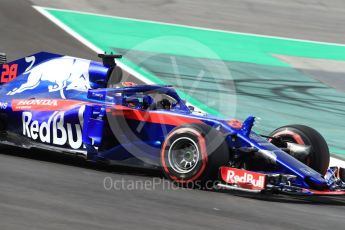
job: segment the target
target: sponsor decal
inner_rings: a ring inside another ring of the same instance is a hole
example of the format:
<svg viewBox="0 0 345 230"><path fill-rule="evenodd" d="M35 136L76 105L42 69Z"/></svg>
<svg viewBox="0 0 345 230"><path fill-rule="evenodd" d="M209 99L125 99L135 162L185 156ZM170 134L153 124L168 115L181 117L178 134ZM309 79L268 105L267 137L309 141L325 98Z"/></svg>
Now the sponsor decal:
<svg viewBox="0 0 345 230"><path fill-rule="evenodd" d="M75 107L80 106L87 104L87 102L84 102L73 100L49 99L30 99L26 100L24 99L22 100L13 100L12 103L12 107L13 111L23 111L27 110L36 111L52 111L69 110Z"/></svg>
<svg viewBox="0 0 345 230"><path fill-rule="evenodd" d="M6 110L8 106L8 103L6 102L0 102L0 109L2 110Z"/></svg>
<svg viewBox="0 0 345 230"><path fill-rule="evenodd" d="M18 64L10 64L12 65L7 64L3 64L2 67L0 82L1 83L7 83L13 80L17 77Z"/></svg>
<svg viewBox="0 0 345 230"><path fill-rule="evenodd" d="M223 180L224 181L229 184L236 184L240 186L249 188L254 189L261 189L261 190L265 188L266 179L266 175L261 173L258 173L240 169L227 167L221 167L221 176Z"/></svg>
<svg viewBox="0 0 345 230"><path fill-rule="evenodd" d="M81 106L79 110L78 115L78 122L73 124L71 123L65 122L65 112L59 111L55 111L46 121L40 122L36 120L31 112L22 112L22 123L23 135L35 140L39 141L43 143L52 144L62 146L69 145L73 149L79 149L83 147L82 136L83 114L85 106Z"/></svg>
<svg viewBox="0 0 345 230"><path fill-rule="evenodd" d="M48 91L51 92L60 91L61 97L65 99L64 90L70 90L74 89L81 90L86 90L91 88L89 80L89 68L91 61L87 60L79 59L67 56L57 58L47 61L36 66L33 64L36 58L32 57L27 57L26 60L27 62L31 62L31 64L26 70L23 74L27 76L27 81L17 88L14 89L7 93L7 95L14 95L29 90L35 89L40 86L42 82L48 82Z"/></svg>
<svg viewBox="0 0 345 230"><path fill-rule="evenodd" d="M315 171L311 169L305 167L303 168L299 168L300 170L301 171L307 175L311 175L315 174Z"/></svg>

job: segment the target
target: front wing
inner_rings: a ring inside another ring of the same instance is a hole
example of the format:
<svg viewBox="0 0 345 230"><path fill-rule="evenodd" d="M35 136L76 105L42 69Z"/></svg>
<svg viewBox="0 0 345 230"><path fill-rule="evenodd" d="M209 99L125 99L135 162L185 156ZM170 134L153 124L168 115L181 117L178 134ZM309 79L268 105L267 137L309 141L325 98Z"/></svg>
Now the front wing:
<svg viewBox="0 0 345 230"><path fill-rule="evenodd" d="M304 188L294 185L293 182L296 176L277 173L254 172L248 170L222 166L219 171L219 175L221 182L217 184L218 187L223 189L254 193L260 193L283 194L305 196L341 196L345 195L345 187L344 178L340 178L339 171L344 170L344 169L334 167L329 169L325 177L329 183L329 188L322 190L317 190L310 188Z"/></svg>

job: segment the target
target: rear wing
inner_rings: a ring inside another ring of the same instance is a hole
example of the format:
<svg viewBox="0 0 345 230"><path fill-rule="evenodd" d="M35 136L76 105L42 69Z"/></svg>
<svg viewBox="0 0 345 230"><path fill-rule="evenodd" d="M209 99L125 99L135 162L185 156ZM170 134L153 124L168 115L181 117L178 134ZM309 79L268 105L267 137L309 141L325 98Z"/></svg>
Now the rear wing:
<svg viewBox="0 0 345 230"><path fill-rule="evenodd" d="M7 58L5 53L0 53L0 65L7 63Z"/></svg>
<svg viewBox="0 0 345 230"><path fill-rule="evenodd" d="M81 74L87 73L87 79L84 77L85 88L102 88L107 86L108 81L111 77L113 85L120 82L122 78L122 69L116 65L115 60L117 58L121 58L121 55L109 54L100 54L99 57L102 58L103 64L89 60L57 54L45 52L39 52L13 61L7 62L5 54L0 54L1 61L0 62L0 84L5 84L14 80L19 76L22 80L22 84L29 81L33 81L28 90L41 82L43 74L46 76L44 81L49 81L53 84L57 81L63 86L68 81L72 81L72 76L76 78ZM67 70L72 72L63 74L56 79L51 78L57 75L54 73L61 68L67 68ZM78 84L76 85L70 85L71 88L73 86L78 88ZM62 66L67 62L69 66ZM29 79L23 79L33 76ZM76 83L78 81L74 79ZM89 87L88 84L92 84Z"/></svg>

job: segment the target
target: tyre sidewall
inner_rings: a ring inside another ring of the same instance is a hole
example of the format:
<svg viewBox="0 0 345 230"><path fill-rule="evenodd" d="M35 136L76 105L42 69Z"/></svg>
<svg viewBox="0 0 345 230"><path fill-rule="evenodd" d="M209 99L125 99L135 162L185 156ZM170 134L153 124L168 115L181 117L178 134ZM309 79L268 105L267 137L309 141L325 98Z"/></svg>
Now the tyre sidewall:
<svg viewBox="0 0 345 230"><path fill-rule="evenodd" d="M219 167L225 165L229 160L229 150L224 138L219 131L205 125L193 124L178 127L171 131L162 147L161 155L161 159L163 171L166 176L173 181L183 185L188 184L194 184L198 182L202 185L209 181L216 180L218 175ZM189 173L181 175L170 167L168 160L168 151L174 141L182 137L186 137L192 139L197 145L200 155L196 167Z"/></svg>
<svg viewBox="0 0 345 230"><path fill-rule="evenodd" d="M191 128L180 128L182 129L176 130L169 135L162 150L162 163L163 169L166 175L171 179L176 182L180 183L185 184L198 180L201 176L205 169L208 162L208 155L206 147L206 140L199 131ZM189 138L195 142L197 146L199 157L199 159L196 165L192 171L187 173L181 174L175 171L171 166L169 162L169 152L172 145L176 140L183 137Z"/></svg>

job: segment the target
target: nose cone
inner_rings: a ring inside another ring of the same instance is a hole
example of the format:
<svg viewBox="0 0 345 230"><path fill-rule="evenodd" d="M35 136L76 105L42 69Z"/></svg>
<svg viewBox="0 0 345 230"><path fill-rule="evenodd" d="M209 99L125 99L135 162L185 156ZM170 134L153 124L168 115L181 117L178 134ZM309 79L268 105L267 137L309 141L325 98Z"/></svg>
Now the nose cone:
<svg viewBox="0 0 345 230"><path fill-rule="evenodd" d="M321 190L328 189L329 187L325 179L320 175L319 176L313 175L314 176L309 176L305 177L305 181L312 189Z"/></svg>

